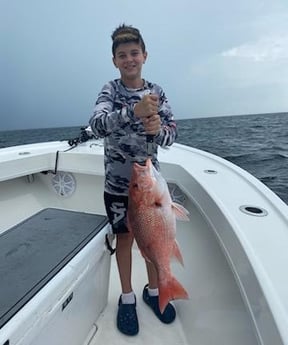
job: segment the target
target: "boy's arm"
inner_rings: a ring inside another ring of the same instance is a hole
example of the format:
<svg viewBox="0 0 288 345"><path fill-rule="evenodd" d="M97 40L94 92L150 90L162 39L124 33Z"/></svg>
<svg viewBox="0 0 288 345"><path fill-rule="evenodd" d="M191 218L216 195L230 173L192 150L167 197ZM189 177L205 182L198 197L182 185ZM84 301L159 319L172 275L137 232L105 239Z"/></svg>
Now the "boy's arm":
<svg viewBox="0 0 288 345"><path fill-rule="evenodd" d="M156 143L162 147L171 146L175 141L177 137L177 128L176 123L174 120L171 108L165 95L163 91L162 90L160 97L160 105L159 112L158 112L160 116L162 125L161 126L160 132L155 136L155 139Z"/></svg>
<svg viewBox="0 0 288 345"><path fill-rule="evenodd" d="M114 109L115 90L112 83L107 83L102 89L100 93L97 98L93 114L89 120L89 124L94 134L100 137L104 137L108 135L116 129L124 127L127 123L131 122L131 113L134 111L128 106L121 109Z"/></svg>

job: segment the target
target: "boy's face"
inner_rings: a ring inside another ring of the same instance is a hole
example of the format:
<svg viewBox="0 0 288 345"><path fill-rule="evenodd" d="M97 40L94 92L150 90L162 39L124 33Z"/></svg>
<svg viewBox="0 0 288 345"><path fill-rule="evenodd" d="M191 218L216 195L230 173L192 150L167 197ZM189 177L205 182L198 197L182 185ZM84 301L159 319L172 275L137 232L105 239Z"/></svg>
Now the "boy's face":
<svg viewBox="0 0 288 345"><path fill-rule="evenodd" d="M129 43L122 43L116 48L115 55L113 58L113 62L116 68L118 68L120 72L123 81L128 80L135 80L141 77L142 66L145 62L147 57L147 53L142 51L141 46L136 43L133 42Z"/></svg>

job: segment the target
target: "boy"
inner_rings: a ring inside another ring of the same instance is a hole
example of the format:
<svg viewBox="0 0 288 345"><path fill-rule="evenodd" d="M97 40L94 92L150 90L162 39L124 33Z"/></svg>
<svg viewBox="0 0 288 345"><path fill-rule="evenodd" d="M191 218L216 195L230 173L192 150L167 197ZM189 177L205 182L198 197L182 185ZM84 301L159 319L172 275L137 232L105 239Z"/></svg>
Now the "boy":
<svg viewBox="0 0 288 345"><path fill-rule="evenodd" d="M105 165L105 184L104 199L107 214L113 230L116 235L116 256L122 291L118 305L117 326L120 331L127 335L136 335L139 330L138 320L136 310L136 301L131 282L131 252L133 241L133 235L128 231L126 221L128 201L128 192L131 170L133 162L145 162L149 154L154 165L158 170L157 149L158 145L163 147L172 145L177 136L176 125L165 95L161 87L141 78L142 67L148 57L143 39L138 29L124 24L116 28L111 37L113 42L112 46L113 60L115 67L119 69L120 79L113 80L106 84L98 96L93 115L89 122L92 130L97 136L104 137ZM166 324L174 321L176 315L174 307L169 303L162 315L159 310L158 303L157 272L151 263L146 262L148 282L143 291L143 299L151 308L159 319ZM146 139L147 134L154 139L148 153Z"/></svg>

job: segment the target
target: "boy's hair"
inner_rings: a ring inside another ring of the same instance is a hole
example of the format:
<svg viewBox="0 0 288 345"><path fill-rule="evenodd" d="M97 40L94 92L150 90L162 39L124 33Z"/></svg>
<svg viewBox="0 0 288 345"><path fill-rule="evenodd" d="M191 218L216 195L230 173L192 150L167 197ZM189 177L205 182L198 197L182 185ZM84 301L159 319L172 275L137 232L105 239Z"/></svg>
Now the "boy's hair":
<svg viewBox="0 0 288 345"><path fill-rule="evenodd" d="M128 43L132 42L136 43L140 45L143 53L146 51L145 44L139 30L138 29L131 26L128 26L124 24L122 24L114 30L111 36L113 42L112 47L113 58L114 56L115 58L115 53L118 46L123 43Z"/></svg>

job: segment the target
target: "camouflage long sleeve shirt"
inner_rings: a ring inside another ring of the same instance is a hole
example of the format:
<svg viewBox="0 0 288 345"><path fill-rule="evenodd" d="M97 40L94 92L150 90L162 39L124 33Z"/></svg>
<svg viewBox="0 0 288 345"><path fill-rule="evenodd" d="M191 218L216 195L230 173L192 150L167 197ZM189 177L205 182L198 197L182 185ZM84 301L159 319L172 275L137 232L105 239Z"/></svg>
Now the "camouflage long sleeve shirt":
<svg viewBox="0 0 288 345"><path fill-rule="evenodd" d="M93 115L90 119L89 123L94 134L104 138L105 191L111 194L122 195L128 195L129 182L131 174L131 169L133 162L144 162L147 158L147 148L145 131L141 120L134 116L133 109L135 104L140 101L143 96L147 94L157 94L159 98L159 108L158 113L161 119L161 129L158 135L155 136L153 146L152 161L155 167L159 169L159 164L157 158L158 145L164 147L172 145L176 138L177 134L176 124L166 97L161 87L156 84L146 81L141 89L130 89L124 86L120 79L116 79L107 83L102 89L96 101Z"/></svg>

